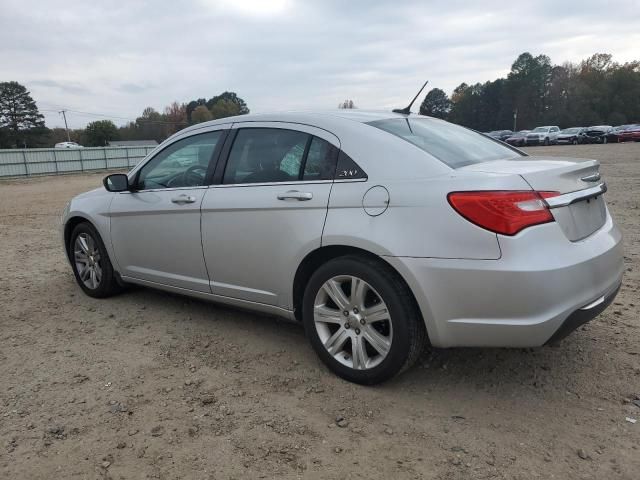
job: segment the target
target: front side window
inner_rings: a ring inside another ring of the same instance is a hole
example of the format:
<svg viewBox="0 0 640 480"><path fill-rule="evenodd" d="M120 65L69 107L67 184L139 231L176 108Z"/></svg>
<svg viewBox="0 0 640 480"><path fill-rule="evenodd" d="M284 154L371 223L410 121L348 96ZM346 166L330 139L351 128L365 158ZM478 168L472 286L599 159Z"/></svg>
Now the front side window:
<svg viewBox="0 0 640 480"><path fill-rule="evenodd" d="M309 134L292 130L268 128L245 128L238 131L230 152L223 179L224 184L270 183L275 182L286 182L299 180L300 172L307 144L310 138Z"/></svg>
<svg viewBox="0 0 640 480"><path fill-rule="evenodd" d="M368 124L401 138L426 152L452 168L458 168L469 165L496 160L516 158L525 155L501 143L493 140L481 134L457 125L442 121L428 118L394 118L369 122Z"/></svg>
<svg viewBox="0 0 640 480"><path fill-rule="evenodd" d="M192 136L175 142L160 152L140 169L137 180L137 190L203 186L205 181L206 173L216 147L222 135L222 130Z"/></svg>

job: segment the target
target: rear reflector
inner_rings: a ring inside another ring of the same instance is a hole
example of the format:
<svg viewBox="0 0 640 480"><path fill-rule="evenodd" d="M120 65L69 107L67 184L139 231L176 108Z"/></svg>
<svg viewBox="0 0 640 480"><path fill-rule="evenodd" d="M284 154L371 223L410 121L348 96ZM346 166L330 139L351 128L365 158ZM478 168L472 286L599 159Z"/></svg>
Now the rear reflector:
<svg viewBox="0 0 640 480"><path fill-rule="evenodd" d="M447 197L450 204L459 214L471 222L485 229L504 235L514 235L524 229L534 225L542 224L555 221L552 215L543 199L560 195L560 192L512 191L469 191L465 192L451 192Z"/></svg>

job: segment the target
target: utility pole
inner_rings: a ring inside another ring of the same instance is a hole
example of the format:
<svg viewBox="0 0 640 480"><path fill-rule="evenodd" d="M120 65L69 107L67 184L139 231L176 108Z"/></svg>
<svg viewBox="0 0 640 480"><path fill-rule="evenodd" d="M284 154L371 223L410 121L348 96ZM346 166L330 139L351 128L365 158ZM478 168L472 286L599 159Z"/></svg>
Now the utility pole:
<svg viewBox="0 0 640 480"><path fill-rule="evenodd" d="M63 110L58 113L61 113L63 116L65 124L65 128L67 136L68 142L70 142L70 138L69 131L66 118L66 110Z"/></svg>
<svg viewBox="0 0 640 480"><path fill-rule="evenodd" d="M513 131L515 132L517 128L517 117L518 111L517 107L514 111L513 116Z"/></svg>

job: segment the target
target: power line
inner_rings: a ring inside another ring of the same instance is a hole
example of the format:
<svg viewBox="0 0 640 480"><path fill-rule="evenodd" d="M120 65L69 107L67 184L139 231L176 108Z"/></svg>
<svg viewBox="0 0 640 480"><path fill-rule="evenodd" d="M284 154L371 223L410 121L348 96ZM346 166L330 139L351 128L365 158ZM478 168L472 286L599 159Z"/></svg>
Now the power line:
<svg viewBox="0 0 640 480"><path fill-rule="evenodd" d="M129 117L125 117L107 114L98 113L90 112L85 112L76 110L68 109L64 109L65 112L71 112L77 115L86 116L92 116L102 118L110 118L129 121L129 122L151 124L178 125L186 125L189 123L185 121L181 122L176 122L160 120L151 120L143 119L139 117L135 119ZM39 109L40 111L60 113L60 110L44 109Z"/></svg>

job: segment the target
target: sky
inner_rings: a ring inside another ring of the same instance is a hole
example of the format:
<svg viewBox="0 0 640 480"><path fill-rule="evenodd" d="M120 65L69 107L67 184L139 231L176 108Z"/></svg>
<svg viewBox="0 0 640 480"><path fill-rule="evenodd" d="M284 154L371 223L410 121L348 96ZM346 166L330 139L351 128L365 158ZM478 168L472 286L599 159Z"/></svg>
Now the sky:
<svg viewBox="0 0 640 480"><path fill-rule="evenodd" d="M581 60L595 53L611 53L619 63L640 59L640 0L617 0L614 5L602 0L527 1L331 0L164 0L146 1L28 0L0 0L0 81L18 81L29 89L50 128L65 125L58 111L66 108L70 128L79 128L96 119L109 118L119 125L137 117L147 105L161 111L170 103L211 97L229 89L244 98L252 112L321 109L333 109L344 99L352 99L358 108L385 109L405 106L426 79L430 88L439 87L450 93L460 83L484 82L506 75L516 57L525 51L548 54L554 64Z"/></svg>

